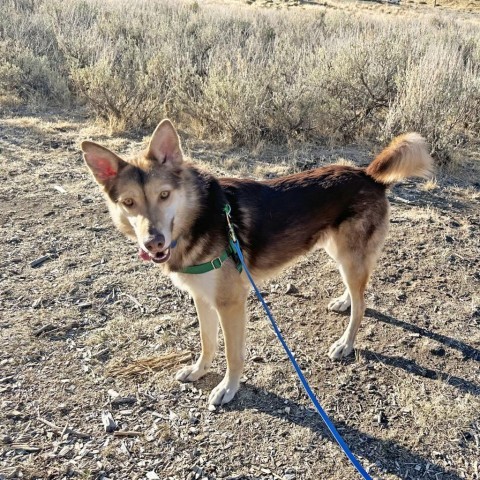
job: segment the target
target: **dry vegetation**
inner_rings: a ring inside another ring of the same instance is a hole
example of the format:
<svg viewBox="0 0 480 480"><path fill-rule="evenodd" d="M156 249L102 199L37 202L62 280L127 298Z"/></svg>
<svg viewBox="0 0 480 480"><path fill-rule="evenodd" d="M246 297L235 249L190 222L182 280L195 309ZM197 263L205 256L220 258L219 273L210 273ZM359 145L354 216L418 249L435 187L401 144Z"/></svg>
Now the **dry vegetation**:
<svg viewBox="0 0 480 480"><path fill-rule="evenodd" d="M116 1L106 2L91 0L4 0L0 22L0 56L6 60L0 68L0 83L5 93L22 101L45 101L58 104L83 102L96 117L105 121L115 130L148 128L167 114L194 135L253 146L262 141L286 142L309 139L328 141L383 140L406 130L417 130L426 135L438 157L447 161L455 147L473 144L480 133L480 24L446 12L419 16L377 15L365 10L354 11L328 7L271 11L231 5L227 8L195 2Z"/></svg>
<svg viewBox="0 0 480 480"><path fill-rule="evenodd" d="M338 161L365 164L372 158L371 141L379 142L400 130L416 129L427 135L440 159L456 158L427 183L407 182L391 190L392 220L387 244L367 295L368 309L354 356L337 363L325 356L329 346L341 333L347 318L325 310L328 300L342 292L341 281L334 264L321 253L311 255L262 288L323 406L372 477L384 480L480 480L480 189L478 164L480 35L477 14L449 9L394 7L368 2L338 2L273 11L237 3L222 9L220 0L206 2L3 0L0 18L0 233L2 240L0 274L0 479L53 480L235 479L240 480L351 480L358 478L313 411L255 299L250 299L245 383L233 402L216 413L206 410L208 394L220 379L226 362L221 352L210 374L192 386L174 382L175 364L198 354L198 327L192 302L136 256L136 248L116 234L96 185L87 173L78 149L79 141L89 137L123 154L144 144L145 129L167 114L180 123L186 151L201 166L217 174L268 177ZM104 432L101 415L108 410L126 437ZM196 139L223 140L212 146Z"/></svg>

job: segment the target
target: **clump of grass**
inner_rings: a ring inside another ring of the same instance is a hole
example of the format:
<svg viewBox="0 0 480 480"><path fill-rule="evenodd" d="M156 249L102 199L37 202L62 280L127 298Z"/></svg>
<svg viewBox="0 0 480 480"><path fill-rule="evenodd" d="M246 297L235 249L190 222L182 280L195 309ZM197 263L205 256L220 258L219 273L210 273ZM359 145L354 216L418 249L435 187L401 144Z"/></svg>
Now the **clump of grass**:
<svg viewBox="0 0 480 480"><path fill-rule="evenodd" d="M265 11L205 6L189 2L175 2L75 0L66 3L59 0L8 0L0 20L0 44L7 55L7 64L0 67L0 85L27 100L36 95L50 102L62 103L74 99L85 104L97 118L102 119L114 130L150 128L167 114L185 129L197 135L222 139L238 145L254 146L263 141L282 143L305 139L327 141L382 140L407 130L417 130L428 138L437 157L447 163L455 146L472 143L480 133L480 26L439 16L431 19L354 15L336 11Z"/></svg>

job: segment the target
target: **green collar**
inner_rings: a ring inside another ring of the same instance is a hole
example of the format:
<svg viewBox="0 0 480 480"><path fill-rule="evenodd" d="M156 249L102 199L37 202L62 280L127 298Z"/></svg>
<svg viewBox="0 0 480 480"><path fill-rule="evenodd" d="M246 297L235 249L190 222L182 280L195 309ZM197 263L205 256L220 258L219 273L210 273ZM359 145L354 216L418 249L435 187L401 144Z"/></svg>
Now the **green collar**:
<svg viewBox="0 0 480 480"><path fill-rule="evenodd" d="M228 258L232 257L235 261L237 270L241 273L242 269L241 263L239 263L237 259L230 241L229 245L221 254L221 255L208 262L183 268L184 269L179 270L179 273L195 274L201 274L206 273L213 270L221 268L223 264Z"/></svg>

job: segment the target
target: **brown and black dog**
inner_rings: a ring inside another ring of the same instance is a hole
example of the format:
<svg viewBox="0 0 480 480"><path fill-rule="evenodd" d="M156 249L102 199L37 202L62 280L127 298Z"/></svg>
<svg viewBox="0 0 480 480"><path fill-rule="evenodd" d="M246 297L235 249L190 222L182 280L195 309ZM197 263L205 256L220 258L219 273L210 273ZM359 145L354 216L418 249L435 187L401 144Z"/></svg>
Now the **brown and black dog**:
<svg viewBox="0 0 480 480"><path fill-rule="evenodd" d="M215 405L229 402L237 392L244 364L246 309L246 300L250 289L245 273L238 273L234 260L230 257L218 268L202 274L182 273L183 268L208 262L220 256L226 250L229 240L224 206L230 204L236 232L249 269L256 280L269 278L300 256L321 247L336 261L346 288L344 294L330 302L329 309L339 312L351 307L350 321L344 334L330 347L329 357L338 359L350 353L365 310L364 292L387 233L390 212L385 190L389 185L411 176L426 177L432 172L432 160L428 153L424 139L414 132L398 137L365 168L334 165L266 181L229 178L218 179L184 160L178 135L170 120L163 120L155 130L147 150L126 161L107 149L90 141L82 142L85 161L104 193L114 223L122 233L138 243L141 258L158 264L179 288L186 290L192 295L199 318L202 350L198 359L193 365L182 368L175 377L182 382L198 380L209 370L217 347L218 325L220 320L225 340L227 367L226 376L211 393L209 403Z"/></svg>

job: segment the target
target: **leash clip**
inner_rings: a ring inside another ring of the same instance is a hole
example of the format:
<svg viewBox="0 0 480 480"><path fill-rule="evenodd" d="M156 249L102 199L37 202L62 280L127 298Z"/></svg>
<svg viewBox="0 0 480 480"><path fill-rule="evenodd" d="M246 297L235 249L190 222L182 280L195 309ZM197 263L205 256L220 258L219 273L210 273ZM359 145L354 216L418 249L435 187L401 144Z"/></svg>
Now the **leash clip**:
<svg viewBox="0 0 480 480"><path fill-rule="evenodd" d="M231 238L234 243L237 243L237 240L231 220L230 213L231 215L231 206L227 203L226 203L223 210L226 216L227 222L228 224L229 234Z"/></svg>

